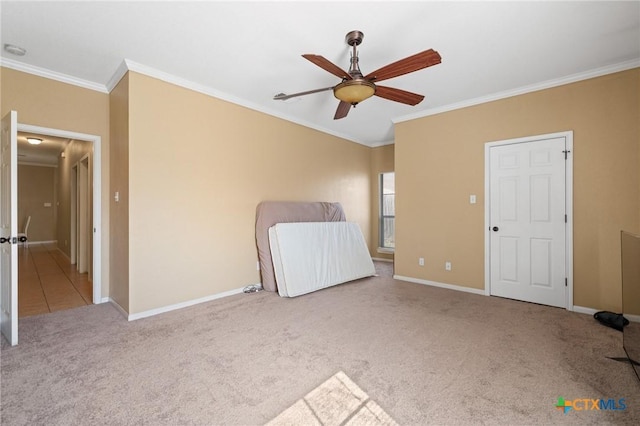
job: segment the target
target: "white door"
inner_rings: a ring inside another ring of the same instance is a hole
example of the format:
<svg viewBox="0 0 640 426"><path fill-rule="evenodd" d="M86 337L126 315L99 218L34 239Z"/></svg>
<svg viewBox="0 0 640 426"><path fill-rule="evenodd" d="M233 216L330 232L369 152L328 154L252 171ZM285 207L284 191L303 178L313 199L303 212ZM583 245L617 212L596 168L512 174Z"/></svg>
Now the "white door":
<svg viewBox="0 0 640 426"><path fill-rule="evenodd" d="M15 238L18 233L17 220L17 115L16 111L12 111L2 119L2 125L0 145L0 163L1 167L0 178L0 218L2 243L0 247L1 256L0 265L1 287L0 297L1 327L2 334L11 345L16 345L18 341L18 309L17 242Z"/></svg>
<svg viewBox="0 0 640 426"><path fill-rule="evenodd" d="M567 148L564 136L548 139L494 146L489 148L489 192L490 212L489 216L490 250L490 294L498 296L559 307L567 307L566 296L565 234L566 219L565 196L566 192L565 167Z"/></svg>

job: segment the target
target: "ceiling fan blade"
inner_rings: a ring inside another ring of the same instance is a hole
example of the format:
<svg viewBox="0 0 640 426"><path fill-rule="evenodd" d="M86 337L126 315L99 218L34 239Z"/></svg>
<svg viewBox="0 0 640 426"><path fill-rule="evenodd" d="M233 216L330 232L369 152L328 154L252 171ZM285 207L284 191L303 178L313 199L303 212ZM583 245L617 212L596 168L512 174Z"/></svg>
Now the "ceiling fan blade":
<svg viewBox="0 0 640 426"><path fill-rule="evenodd" d="M349 73L345 71L325 58L319 55L309 54L304 54L303 57L308 60L315 64L321 68L342 79L352 80L352 78Z"/></svg>
<svg viewBox="0 0 640 426"><path fill-rule="evenodd" d="M275 100L285 100L306 95L325 91L333 89L333 86L325 88L311 90L292 94L287 94L289 95L282 93L277 94L272 98Z"/></svg>
<svg viewBox="0 0 640 426"><path fill-rule="evenodd" d="M441 58L439 54L432 49L427 50L392 63L366 75L364 78L373 82L376 83L383 80L392 78L419 70L431 66L441 63Z"/></svg>
<svg viewBox="0 0 640 426"><path fill-rule="evenodd" d="M410 92L399 89L376 85L376 90L375 95L386 99L410 105L416 105L421 102L424 98L424 96Z"/></svg>
<svg viewBox="0 0 640 426"><path fill-rule="evenodd" d="M346 117L351 107L351 104L347 102L341 101L338 106L338 107L334 116L334 120L340 119Z"/></svg>

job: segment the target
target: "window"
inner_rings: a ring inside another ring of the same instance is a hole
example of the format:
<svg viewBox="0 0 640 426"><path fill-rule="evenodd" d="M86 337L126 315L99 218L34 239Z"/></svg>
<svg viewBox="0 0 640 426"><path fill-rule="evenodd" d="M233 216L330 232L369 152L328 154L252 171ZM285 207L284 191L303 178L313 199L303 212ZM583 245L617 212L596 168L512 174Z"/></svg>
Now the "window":
<svg viewBox="0 0 640 426"><path fill-rule="evenodd" d="M379 235L379 244L381 249L387 249L392 253L395 247L395 176L394 172L380 174L380 194L379 192L380 206Z"/></svg>

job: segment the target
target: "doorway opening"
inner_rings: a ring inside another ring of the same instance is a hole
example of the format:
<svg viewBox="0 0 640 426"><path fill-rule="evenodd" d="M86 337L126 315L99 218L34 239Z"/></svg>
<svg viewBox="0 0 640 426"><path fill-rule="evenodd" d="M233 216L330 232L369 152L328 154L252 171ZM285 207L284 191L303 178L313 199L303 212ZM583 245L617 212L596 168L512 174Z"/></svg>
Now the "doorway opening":
<svg viewBox="0 0 640 426"><path fill-rule="evenodd" d="M69 242L70 249L69 257L79 271L81 267L83 272L87 272L92 282L92 293L91 302L95 304L102 303L101 272L101 239L102 235L101 228L101 136L17 123L17 132L36 134L50 137L67 139L73 141L80 141L88 143L92 153L92 159L88 154L79 159L70 170L69 181L75 181L69 185L70 194L75 198L66 207L73 218L67 222L70 233ZM66 244L67 240L59 243Z"/></svg>

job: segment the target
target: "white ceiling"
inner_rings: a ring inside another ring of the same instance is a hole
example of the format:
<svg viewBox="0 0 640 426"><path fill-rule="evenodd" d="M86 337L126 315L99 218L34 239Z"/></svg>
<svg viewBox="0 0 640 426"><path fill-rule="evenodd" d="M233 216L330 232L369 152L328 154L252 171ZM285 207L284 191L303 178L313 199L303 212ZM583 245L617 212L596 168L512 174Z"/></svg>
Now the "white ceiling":
<svg viewBox="0 0 640 426"><path fill-rule="evenodd" d="M124 60L135 68L264 112L370 146L393 142L393 122L620 70L640 66L640 2L388 2L177 2L1 2L1 42L19 45L28 51L22 58L2 51L2 65L69 80L105 91ZM385 81L385 85L425 95L425 101L413 107L375 97L363 102L343 120L332 120L338 102L330 91L311 95L289 103L271 99L279 92L292 93L336 85L339 79L300 56L309 52L320 55L348 70L350 49L344 42L346 32L356 29L366 34L359 48L360 66L364 73L431 47L442 55L442 64Z"/></svg>

